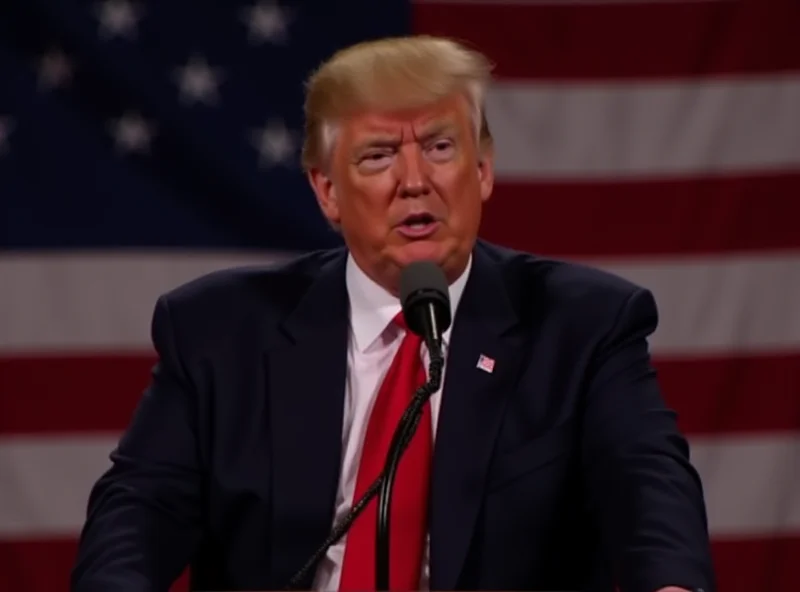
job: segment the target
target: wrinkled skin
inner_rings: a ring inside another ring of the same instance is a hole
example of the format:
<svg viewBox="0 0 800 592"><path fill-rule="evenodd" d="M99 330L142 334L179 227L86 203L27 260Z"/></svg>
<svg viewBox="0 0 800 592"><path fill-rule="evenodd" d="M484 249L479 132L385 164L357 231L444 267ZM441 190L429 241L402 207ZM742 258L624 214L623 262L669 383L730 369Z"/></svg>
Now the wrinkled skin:
<svg viewBox="0 0 800 592"><path fill-rule="evenodd" d="M478 234L483 204L491 197L494 179L492 153L479 149L468 101L459 93L422 109L398 113L361 113L340 123L327 170L309 171L309 179L324 215L339 228L357 264L369 277L396 295L401 268L419 260L433 260L443 269L449 281L455 281L464 270ZM403 231L403 222L409 215L427 213L435 220L435 232L423 238L408 237Z"/></svg>

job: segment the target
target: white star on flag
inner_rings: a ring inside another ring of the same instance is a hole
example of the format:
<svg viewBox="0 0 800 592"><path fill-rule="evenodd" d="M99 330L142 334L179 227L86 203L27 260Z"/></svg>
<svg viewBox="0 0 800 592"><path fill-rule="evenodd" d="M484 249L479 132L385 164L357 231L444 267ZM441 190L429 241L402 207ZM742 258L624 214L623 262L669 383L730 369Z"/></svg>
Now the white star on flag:
<svg viewBox="0 0 800 592"><path fill-rule="evenodd" d="M148 151L154 134L154 126L148 122L137 113L127 113L111 123L111 132L114 137L116 148L122 152L135 152L144 153Z"/></svg>
<svg viewBox="0 0 800 592"><path fill-rule="evenodd" d="M74 73L74 66L72 62L61 49L55 49L41 56L38 66L38 84L41 89L51 89L68 84Z"/></svg>
<svg viewBox="0 0 800 592"><path fill-rule="evenodd" d="M143 15L143 11L140 6L134 4L128 0L106 0L96 8L96 15L100 24L99 29L99 33L102 38L107 39L119 36L124 36L130 38L136 36L136 28L140 19Z"/></svg>
<svg viewBox="0 0 800 592"><path fill-rule="evenodd" d="M266 42L277 43L284 43L288 37L288 21L290 17L289 12L271 1L262 0L256 4L242 11L242 21L248 26L248 40L254 44L262 44Z"/></svg>
<svg viewBox="0 0 800 592"><path fill-rule="evenodd" d="M270 121L265 127L254 130L251 137L252 142L259 154L259 166L279 165L291 165L297 144L293 134L289 131L281 121Z"/></svg>
<svg viewBox="0 0 800 592"><path fill-rule="evenodd" d="M210 105L218 103L219 98L219 86L223 77L220 68L212 68L204 57L192 56L184 67L178 68L175 75L180 89L180 97L183 102L187 103L202 102Z"/></svg>

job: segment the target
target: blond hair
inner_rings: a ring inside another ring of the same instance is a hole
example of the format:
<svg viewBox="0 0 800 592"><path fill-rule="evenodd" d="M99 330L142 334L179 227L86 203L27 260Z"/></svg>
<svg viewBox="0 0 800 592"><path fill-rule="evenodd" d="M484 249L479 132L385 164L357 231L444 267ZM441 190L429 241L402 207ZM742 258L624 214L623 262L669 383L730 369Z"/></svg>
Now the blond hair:
<svg viewBox="0 0 800 592"><path fill-rule="evenodd" d="M305 116L305 135L302 153L303 169L323 168L331 152L335 138L337 122L349 115L366 110L392 111L424 107L457 92L463 92L470 103L475 124L476 137L482 148L488 147L492 141L484 110L485 93L491 77L492 65L485 55L449 38L417 35L362 42L337 52L311 75L306 85Z"/></svg>

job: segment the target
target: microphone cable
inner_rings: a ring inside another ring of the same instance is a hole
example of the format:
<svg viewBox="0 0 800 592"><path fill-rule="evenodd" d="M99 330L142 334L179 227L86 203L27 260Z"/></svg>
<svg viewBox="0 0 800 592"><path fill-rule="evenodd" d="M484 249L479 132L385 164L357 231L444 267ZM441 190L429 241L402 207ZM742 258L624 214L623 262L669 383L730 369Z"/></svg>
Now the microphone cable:
<svg viewBox="0 0 800 592"><path fill-rule="evenodd" d="M376 564L375 568L376 590L389 590L390 552L390 515L392 495L396 472L403 454L412 440L421 419L424 405L433 393L437 391L441 383L444 360L441 348L437 345L430 349L429 380L421 391L421 396L414 397L407 411L408 421L404 415L395 432L393 440L388 451L378 496L378 511L376 525Z"/></svg>
<svg viewBox="0 0 800 592"><path fill-rule="evenodd" d="M444 361L441 351L431 351L431 360L429 366L429 380L418 389L400 420L394 434L391 446L387 455L387 463L384 469L363 495L338 524L333 529L331 533L309 559L291 578L284 590L298 590L303 581L332 545L336 544L348 531L357 517L361 514L371 500L383 490L382 500L377 525L381 524L380 518L383 511L384 520L388 515L391 492L391 486L400 458L412 439L420 420L423 406L440 387ZM388 533L385 547L388 552ZM386 479L389 474L391 479Z"/></svg>

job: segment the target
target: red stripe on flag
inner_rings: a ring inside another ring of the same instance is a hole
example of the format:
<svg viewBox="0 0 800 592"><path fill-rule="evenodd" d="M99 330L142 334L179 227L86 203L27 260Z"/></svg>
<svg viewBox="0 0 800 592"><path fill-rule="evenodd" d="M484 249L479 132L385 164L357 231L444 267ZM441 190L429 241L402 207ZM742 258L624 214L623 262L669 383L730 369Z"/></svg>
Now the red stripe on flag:
<svg viewBox="0 0 800 592"><path fill-rule="evenodd" d="M413 28L415 32L447 35L471 42L497 63L497 77L539 79L685 77L714 74L757 73L800 69L800 45L797 41L797 24L800 20L800 3L793 0L751 0L736 2L708 2L632 3L585 5L530 4L414 3Z"/></svg>
<svg viewBox="0 0 800 592"><path fill-rule="evenodd" d="M800 233L797 222L800 218L800 174L702 179L624 182L500 182L484 210L481 234L484 238L515 248L558 257L705 254L800 247Z"/></svg>
<svg viewBox="0 0 800 592"><path fill-rule="evenodd" d="M761 590L773 592L794 592L800 589L800 570L796 570L796 558L800 556L800 536L779 537L772 536L747 540L712 540L712 547L719 590ZM75 539L0 542L0 569L6 589L33 592L66 592L69 588L69 575L71 571L77 546ZM172 588L170 592L183 592L188 589L188 578L185 572Z"/></svg>
<svg viewBox="0 0 800 592"><path fill-rule="evenodd" d="M23 433L53 433L122 430L127 426L135 407L150 379L150 373L155 359L152 354L124 355L101 354L93 355L52 355L17 357L0 357L0 384L4 384L0 396L0 434Z"/></svg>
<svg viewBox="0 0 800 592"><path fill-rule="evenodd" d="M154 359L148 355L112 356L9 358L0 360L0 380L5 387L0 398L0 434L25 433L103 432L124 430L148 380ZM800 410L800 355L774 355L664 360L655 362L666 399L679 413L682 430L692 434L796 429Z"/></svg>
<svg viewBox="0 0 800 592"><path fill-rule="evenodd" d="M54 538L19 541L0 541L0 574L2 574L3 590L33 592L68 592L70 577L77 551L77 538ZM172 587L170 592L184 592L189 589L187 571Z"/></svg>
<svg viewBox="0 0 800 592"><path fill-rule="evenodd" d="M74 538L54 539L47 540L17 541L0 541L0 572L2 576L4 590L32 592L66 592L69 588L69 580L77 549L77 542Z"/></svg>
<svg viewBox="0 0 800 592"><path fill-rule="evenodd" d="M716 358L695 358L683 360L656 360L655 364L664 396L670 406L678 411L680 428L689 435L711 434L752 433L776 430L797 430L800 411L800 354L765 356L728 356Z"/></svg>
<svg viewBox="0 0 800 592"><path fill-rule="evenodd" d="M743 540L720 540L712 541L712 550L717 578L717 590L724 591L795 592L800 589L800 571L797 567L797 560L800 556L800 535L780 537L776 536Z"/></svg>

